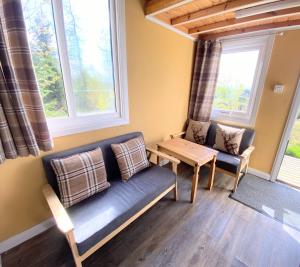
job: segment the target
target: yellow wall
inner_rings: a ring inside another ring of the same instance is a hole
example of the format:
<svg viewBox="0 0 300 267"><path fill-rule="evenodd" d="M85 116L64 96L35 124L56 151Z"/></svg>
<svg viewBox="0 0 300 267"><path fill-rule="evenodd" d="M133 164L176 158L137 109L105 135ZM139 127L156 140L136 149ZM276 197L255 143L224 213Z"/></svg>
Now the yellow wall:
<svg viewBox="0 0 300 267"><path fill-rule="evenodd" d="M112 128L64 137L55 139L55 151L61 150L128 132L138 130L143 131L147 142L157 141L168 136L168 134L182 130L186 117L192 66L193 42L146 20L143 14L142 1L136 0L127 0L126 5L126 23L128 70L128 77L130 116L130 125ZM48 218L50 214L41 192L45 180L40 158L29 157L15 160L7 160L0 168L0 241L4 240L33 226Z"/></svg>
<svg viewBox="0 0 300 267"><path fill-rule="evenodd" d="M283 36L278 36L276 37L267 76L255 126L256 134L255 144L256 148L251 160L250 166L264 172L270 173L285 125L286 121L293 98L300 73L300 30L285 32ZM275 84L281 84L285 85L285 90L283 95L274 94L272 91Z"/></svg>

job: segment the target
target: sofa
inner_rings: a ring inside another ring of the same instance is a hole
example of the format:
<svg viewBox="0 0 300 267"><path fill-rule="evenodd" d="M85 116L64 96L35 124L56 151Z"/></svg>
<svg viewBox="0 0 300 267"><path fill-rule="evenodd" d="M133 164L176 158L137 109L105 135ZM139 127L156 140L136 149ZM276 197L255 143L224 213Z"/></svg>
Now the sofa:
<svg viewBox="0 0 300 267"><path fill-rule="evenodd" d="M65 234L71 248L76 266L82 266L82 261L88 257L146 211L168 193L173 190L175 201L177 198L177 183L176 179L177 167L179 160L150 148L147 148L147 155L156 158L169 160L172 164L172 170L156 165L152 163L150 167L136 174L127 182L121 181L121 176L116 159L111 148L111 144L118 143L122 143L142 135L141 131L131 133L108 139L45 156L42 160L48 183L44 187L43 192L58 227ZM55 174L51 165L51 160L55 159L68 157L80 153L92 150L98 147L101 147L108 179L111 188L96 194L69 208L65 209L60 201L60 194Z"/></svg>
<svg viewBox="0 0 300 267"><path fill-rule="evenodd" d="M245 173L247 173L250 157L255 148L252 144L254 140L255 135L255 131L250 128L246 128L242 138L241 143L239 150L239 155L236 156L231 154L226 153L222 151L219 151L216 161L216 171L224 173L230 176L234 177L235 181L234 183L233 192L235 192L237 188L240 177ZM204 145L208 147L213 148L215 143L217 122L211 121L210 127L209 127ZM184 138L186 132L184 131L177 134L172 134L170 138Z"/></svg>

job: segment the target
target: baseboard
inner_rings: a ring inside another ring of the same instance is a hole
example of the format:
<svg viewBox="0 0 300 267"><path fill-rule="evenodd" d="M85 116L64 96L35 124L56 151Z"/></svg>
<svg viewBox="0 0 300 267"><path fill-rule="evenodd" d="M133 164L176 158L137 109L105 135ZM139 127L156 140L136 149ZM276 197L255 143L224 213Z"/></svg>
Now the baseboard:
<svg viewBox="0 0 300 267"><path fill-rule="evenodd" d="M258 177L266 180L270 180L271 178L271 174L263 172L253 168L248 168L248 173L249 173Z"/></svg>
<svg viewBox="0 0 300 267"><path fill-rule="evenodd" d="M8 239L1 242L0 245L0 255L5 252L17 246L26 241L43 232L47 230L51 227L55 225L54 220L53 218L50 218L35 226L27 230ZM0 259L0 265L1 263L1 257Z"/></svg>

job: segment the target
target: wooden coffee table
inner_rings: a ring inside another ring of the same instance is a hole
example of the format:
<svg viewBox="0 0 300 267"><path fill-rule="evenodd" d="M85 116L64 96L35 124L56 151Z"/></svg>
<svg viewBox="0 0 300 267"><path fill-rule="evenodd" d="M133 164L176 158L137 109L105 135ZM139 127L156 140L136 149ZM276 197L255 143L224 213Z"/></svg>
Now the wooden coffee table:
<svg viewBox="0 0 300 267"><path fill-rule="evenodd" d="M165 141L161 142L157 144L158 150L175 157L180 160L188 164L194 168L194 173L192 181L191 198L191 204L195 201L197 191L198 179L199 175L200 167L210 162L210 172L208 184L208 188L210 191L213 185L215 170L215 166L216 158L218 151L186 140L181 138L175 138Z"/></svg>

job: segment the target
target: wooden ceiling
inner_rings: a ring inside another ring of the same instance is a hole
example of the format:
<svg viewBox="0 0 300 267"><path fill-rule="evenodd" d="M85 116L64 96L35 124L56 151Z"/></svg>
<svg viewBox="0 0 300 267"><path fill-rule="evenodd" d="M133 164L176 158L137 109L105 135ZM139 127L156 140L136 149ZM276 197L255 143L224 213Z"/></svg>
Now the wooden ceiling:
<svg viewBox="0 0 300 267"><path fill-rule="evenodd" d="M238 18L236 13L240 10L245 10L253 7L269 5L270 3L297 2L296 0L215 0L148 0L145 4L145 14L147 18L161 25L192 39L213 39L225 36L262 31L273 29L284 30L300 26L300 6L299 2L292 7L282 9Z"/></svg>

